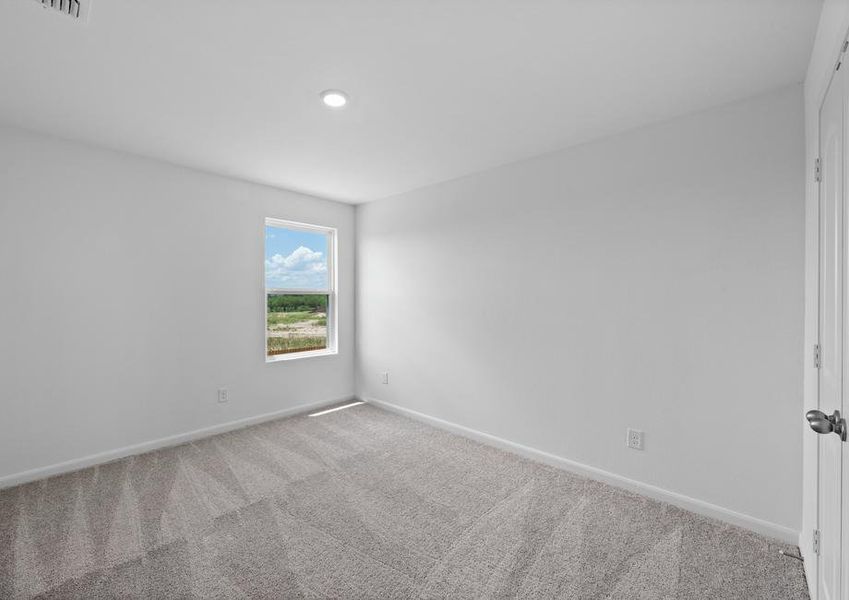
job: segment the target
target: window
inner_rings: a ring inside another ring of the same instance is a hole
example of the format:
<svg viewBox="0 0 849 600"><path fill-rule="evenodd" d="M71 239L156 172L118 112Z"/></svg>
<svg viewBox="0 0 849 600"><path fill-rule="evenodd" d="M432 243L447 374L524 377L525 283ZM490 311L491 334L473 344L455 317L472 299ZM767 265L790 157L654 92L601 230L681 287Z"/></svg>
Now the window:
<svg viewBox="0 0 849 600"><path fill-rule="evenodd" d="M336 248L336 229L267 218L265 222L265 290L266 312L266 358L268 362L299 357L336 353L336 281L335 270Z"/></svg>

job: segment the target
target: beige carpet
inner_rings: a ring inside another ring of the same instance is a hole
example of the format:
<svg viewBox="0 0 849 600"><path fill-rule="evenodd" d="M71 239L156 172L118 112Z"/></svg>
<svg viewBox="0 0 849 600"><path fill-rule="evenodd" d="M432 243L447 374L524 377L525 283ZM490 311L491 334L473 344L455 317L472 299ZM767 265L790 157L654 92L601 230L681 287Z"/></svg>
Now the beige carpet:
<svg viewBox="0 0 849 600"><path fill-rule="evenodd" d="M800 562L777 555L782 546L757 535L508 454L363 404L319 417L296 416L0 492L0 598L375 598L500 598L782 600L807 598Z"/></svg>

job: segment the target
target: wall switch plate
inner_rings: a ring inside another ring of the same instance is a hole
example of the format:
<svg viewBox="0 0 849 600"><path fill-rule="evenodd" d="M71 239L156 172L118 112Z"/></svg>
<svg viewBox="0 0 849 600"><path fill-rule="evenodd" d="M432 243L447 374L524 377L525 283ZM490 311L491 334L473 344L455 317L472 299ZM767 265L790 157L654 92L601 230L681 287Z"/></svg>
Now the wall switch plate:
<svg viewBox="0 0 849 600"><path fill-rule="evenodd" d="M388 384L389 382L389 373L387 372L382 372L381 375L381 380L382 384Z"/></svg>
<svg viewBox="0 0 849 600"><path fill-rule="evenodd" d="M218 389L218 402L221 403L225 403L229 401L229 393L227 388L222 388Z"/></svg>
<svg viewBox="0 0 849 600"><path fill-rule="evenodd" d="M626 434L627 432L626 443L627 447L638 450L644 450L644 432L639 430L628 428Z"/></svg>

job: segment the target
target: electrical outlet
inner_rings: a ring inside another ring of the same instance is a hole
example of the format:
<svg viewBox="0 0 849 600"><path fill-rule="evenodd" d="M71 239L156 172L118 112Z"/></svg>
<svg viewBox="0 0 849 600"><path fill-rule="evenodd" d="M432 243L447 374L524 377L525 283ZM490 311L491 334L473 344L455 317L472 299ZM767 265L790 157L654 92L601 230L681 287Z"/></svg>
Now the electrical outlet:
<svg viewBox="0 0 849 600"><path fill-rule="evenodd" d="M640 450L644 450L644 432L639 430L628 428L626 434L626 446L633 449Z"/></svg>
<svg viewBox="0 0 849 600"><path fill-rule="evenodd" d="M227 388L222 388L218 389L218 402L221 403L227 403L229 400L229 393Z"/></svg>
<svg viewBox="0 0 849 600"><path fill-rule="evenodd" d="M389 373L387 372L382 372L381 375L381 380L382 384L388 384L389 382Z"/></svg>

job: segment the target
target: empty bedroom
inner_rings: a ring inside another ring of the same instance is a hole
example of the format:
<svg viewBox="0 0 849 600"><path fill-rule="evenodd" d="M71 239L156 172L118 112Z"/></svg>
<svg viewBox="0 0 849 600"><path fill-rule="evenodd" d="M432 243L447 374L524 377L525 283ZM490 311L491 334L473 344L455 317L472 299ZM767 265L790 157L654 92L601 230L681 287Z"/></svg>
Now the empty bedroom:
<svg viewBox="0 0 849 600"><path fill-rule="evenodd" d="M290 599L849 600L849 0L2 0L0 16L0 599Z"/></svg>

